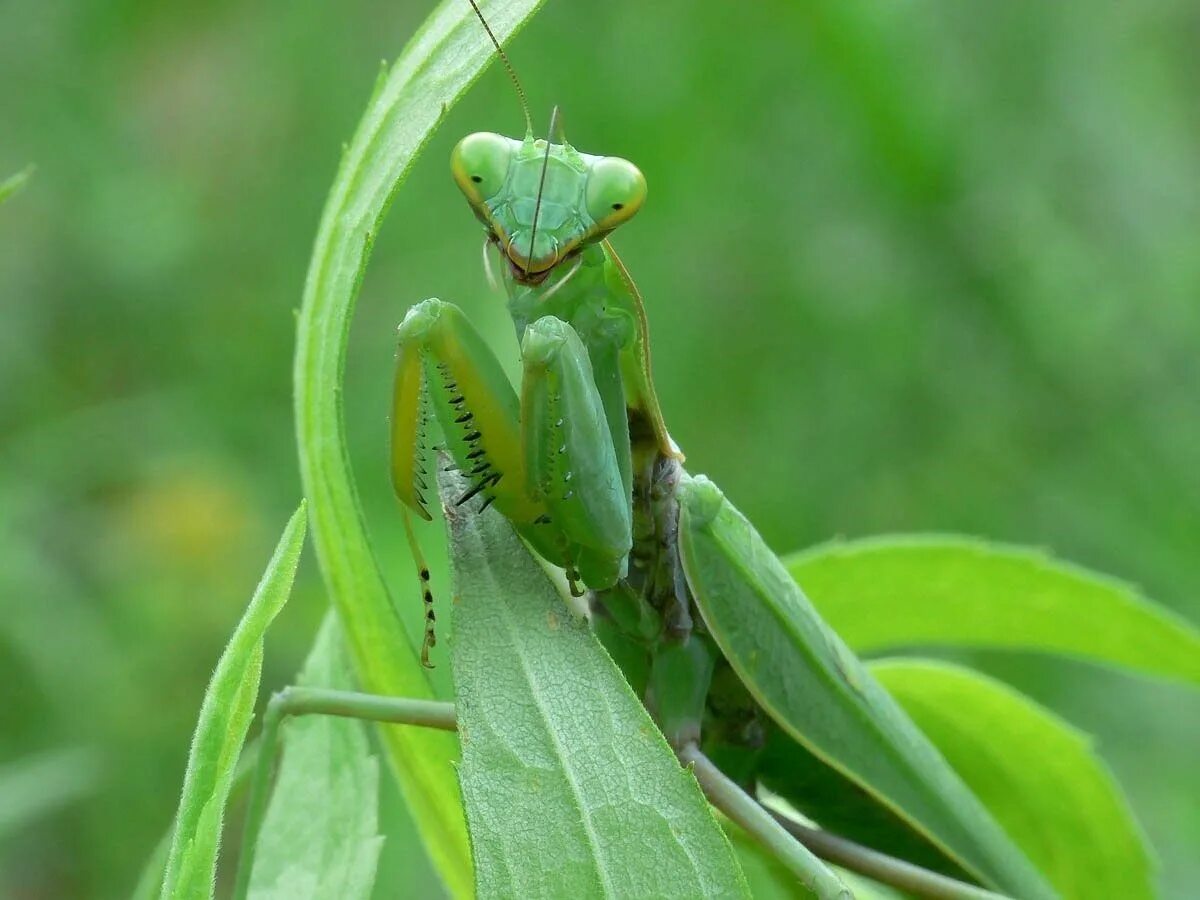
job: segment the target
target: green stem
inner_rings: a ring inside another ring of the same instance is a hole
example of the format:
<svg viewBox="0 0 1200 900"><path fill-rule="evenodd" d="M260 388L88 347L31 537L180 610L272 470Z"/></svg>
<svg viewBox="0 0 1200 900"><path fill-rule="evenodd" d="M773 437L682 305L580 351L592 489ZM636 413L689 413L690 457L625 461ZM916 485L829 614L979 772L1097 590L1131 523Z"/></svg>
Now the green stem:
<svg viewBox="0 0 1200 900"><path fill-rule="evenodd" d="M247 809L237 876L233 893L234 900L245 900L248 893L253 857L266 809L279 729L284 718L295 715L320 714L398 724L414 725L449 731L456 730L454 704L427 700L392 697L333 689L290 686L273 695L264 714L257 765L254 774Z"/></svg>
<svg viewBox="0 0 1200 900"><path fill-rule="evenodd" d="M805 826L774 810L767 811L794 837L820 858L854 872L928 900L1004 900L1004 896L920 867L908 862L879 852L832 833Z"/></svg>
<svg viewBox="0 0 1200 900"><path fill-rule="evenodd" d="M809 828L766 808L723 774L693 742L679 750L679 759L690 766L708 800L765 846L821 900L850 900L852 894L835 874L823 864L822 860L928 900L1003 900L1002 895L944 876L863 846L828 832ZM276 693L268 704L264 718L247 811L237 877L233 895L234 900L246 900L254 851L265 814L279 730L284 718L295 715L320 714L452 731L457 730L454 704L330 689L292 686Z"/></svg>
<svg viewBox="0 0 1200 900"><path fill-rule="evenodd" d="M294 687L285 688L273 697L266 713L271 716L273 706L277 716L320 714L398 724L419 726L454 732L457 728L454 705L448 702L383 696L373 694L322 688Z"/></svg>
<svg viewBox="0 0 1200 900"><path fill-rule="evenodd" d="M690 766L702 789L709 801L761 843L811 891L821 900L852 900L853 895L837 876L808 849L799 842L762 807L758 802L722 773L694 743L688 743L679 750L679 759Z"/></svg>

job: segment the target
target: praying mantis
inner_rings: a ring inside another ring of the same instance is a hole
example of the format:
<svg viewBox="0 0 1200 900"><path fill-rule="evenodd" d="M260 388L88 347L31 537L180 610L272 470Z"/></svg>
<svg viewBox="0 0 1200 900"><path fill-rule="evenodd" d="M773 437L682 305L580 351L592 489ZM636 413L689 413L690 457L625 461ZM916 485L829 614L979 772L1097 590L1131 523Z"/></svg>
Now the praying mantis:
<svg viewBox="0 0 1200 900"><path fill-rule="evenodd" d="M594 629L677 753L700 776L730 789L709 796L735 819L746 806L730 794L761 782L822 823L836 820L847 835L935 869L1023 897L1052 897L1053 891L911 722L818 615L755 530L712 482L683 469L683 454L670 437L653 386L648 326L642 298L608 238L641 209L647 193L645 178L629 161L581 153L556 136L557 114L545 139L535 139L527 111L524 139L480 132L462 139L451 156L453 178L485 230L485 259L501 255L499 271L521 347L522 377L519 391L509 383L501 364L458 307L433 298L413 306L400 325L391 422L391 474L397 495L411 515L429 519L433 425L438 426L446 453L470 484L453 502L473 512L494 505L539 556L564 570L572 593L588 599ZM426 608L422 661L428 664L437 638L428 567L418 562ZM390 720L446 727L436 716L399 711ZM818 770L834 785L831 796L814 796L809 778ZM985 896L986 891L955 881L959 896ZM747 827L769 830L760 817Z"/></svg>
<svg viewBox="0 0 1200 900"><path fill-rule="evenodd" d="M891 846L922 859L949 859L948 869L1027 897L1054 895L916 729L816 613L756 531L709 479L687 474L680 450L670 437L653 387L647 320L641 296L608 237L642 208L648 190L644 176L629 160L581 153L566 142L535 138L527 109L524 139L479 132L461 140L450 157L453 178L485 232L485 263L495 252L521 348L522 376L519 392L511 386L498 360L458 307L434 298L411 308L400 327L391 428L391 473L397 495L410 512L427 519L429 425L436 420L450 458L470 484L454 504L495 505L539 556L565 570L573 595L588 594L595 629L678 753L695 753L707 740L713 751L742 762L741 781L752 782L771 742L788 745L786 771L802 753L829 766L882 807ZM891 752L856 758L847 735L877 729ZM426 606L425 664L435 640L433 598L423 583ZM812 722L805 709L815 695L828 698L823 721ZM768 777L786 797L805 809L805 798L789 795L788 775ZM493 37L496 49L524 100L516 75ZM957 810L972 810L967 823Z"/></svg>

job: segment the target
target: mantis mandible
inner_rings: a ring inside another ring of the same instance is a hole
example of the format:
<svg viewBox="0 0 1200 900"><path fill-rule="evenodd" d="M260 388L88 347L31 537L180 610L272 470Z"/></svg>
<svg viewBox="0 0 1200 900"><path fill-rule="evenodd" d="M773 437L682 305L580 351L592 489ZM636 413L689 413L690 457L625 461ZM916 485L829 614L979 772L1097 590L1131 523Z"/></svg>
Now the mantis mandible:
<svg viewBox="0 0 1200 900"><path fill-rule="evenodd" d="M631 161L581 153L556 135L558 115L552 116L549 139L534 138L527 107L524 139L479 132L460 140L450 157L453 178L485 231L484 260L500 255L499 275L521 346L522 377L519 392L508 380L499 361L458 307L434 298L415 305L400 324L391 423L391 474L396 493L410 513L428 520L430 426L436 422L451 461L471 482L455 503L496 506L537 554L564 570L573 595L588 597L595 630L682 760L691 764L715 804L726 802L704 773L721 778L709 756L740 786L767 785L815 819L910 860L1023 897L1054 897L1048 885L905 715L821 619L757 532L711 481L683 470L683 455L668 434L652 382L648 327L641 295L608 238L643 207L646 179ZM427 666L437 637L428 570L417 554L427 619L421 659ZM822 807L806 776L820 769L838 802ZM391 720L447 727L434 712L397 710ZM489 28L489 35L525 102L515 75ZM982 896L973 886L956 882L960 896ZM851 815L836 817L847 798L857 803Z"/></svg>

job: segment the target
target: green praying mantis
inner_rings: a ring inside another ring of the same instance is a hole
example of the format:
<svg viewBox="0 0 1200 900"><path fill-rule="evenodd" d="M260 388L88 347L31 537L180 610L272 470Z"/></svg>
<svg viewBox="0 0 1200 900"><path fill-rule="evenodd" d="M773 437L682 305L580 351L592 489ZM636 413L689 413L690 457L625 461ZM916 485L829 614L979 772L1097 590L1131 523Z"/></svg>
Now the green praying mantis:
<svg viewBox="0 0 1200 900"><path fill-rule="evenodd" d="M453 149L453 178L486 231L485 260L501 255L500 276L521 347L522 379L517 391L499 361L458 306L431 298L411 308L400 326L391 421L391 476L397 495L411 514L428 519L435 423L447 455L469 484L453 502L472 511L494 505L539 556L564 570L572 594L587 597L594 629L681 759L692 765L713 802L768 844L782 828L752 798L756 786L767 787L813 819L855 841L931 870L949 896L986 896L976 884L1021 897L1054 897L1055 893L922 734L818 615L781 563L713 482L684 470L682 453L671 439L653 387L647 321L641 296L608 237L642 208L647 182L633 162L581 153L556 136L556 113L547 139L534 138L528 110L522 140L484 132L467 136ZM342 708L367 717L447 727L437 713L378 698ZM417 555L425 607L424 664L437 641L428 569ZM247 847L255 835L253 800Z"/></svg>
<svg viewBox="0 0 1200 900"><path fill-rule="evenodd" d="M460 140L450 159L454 179L486 233L485 256L498 250L509 310L521 344L522 377L519 392L513 389L496 357L457 306L431 299L411 308L400 327L392 418L392 478L398 497L416 514L427 519L429 420L439 425L448 455L471 484L455 503L494 504L539 555L565 570L573 594L588 592L594 627L677 751L698 747L738 768L742 784L764 779L802 810L814 807L797 789L797 770L826 765L877 807L875 817L843 816L839 821L855 835L885 834L888 849L1024 897L1053 895L1032 866L1012 865L1021 854L978 805L916 728L820 619L773 553L714 483L683 470L683 455L669 436L653 387L647 322L641 296L608 237L641 209L648 189L642 173L628 160L582 153L567 143L534 138L527 111L524 139L480 132ZM856 759L852 735L859 729L882 731L892 753ZM807 709L816 694L832 698L826 721L808 721ZM435 639L431 593L423 584L426 609L425 663ZM955 810L971 809L969 823Z"/></svg>

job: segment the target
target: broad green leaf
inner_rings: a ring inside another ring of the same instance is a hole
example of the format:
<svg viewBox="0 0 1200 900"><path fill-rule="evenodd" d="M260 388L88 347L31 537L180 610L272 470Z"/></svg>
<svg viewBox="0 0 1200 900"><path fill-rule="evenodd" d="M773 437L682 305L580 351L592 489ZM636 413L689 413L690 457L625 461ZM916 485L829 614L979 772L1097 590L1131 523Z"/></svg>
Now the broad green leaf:
<svg viewBox="0 0 1200 900"><path fill-rule="evenodd" d="M1064 897L1118 897L1128 900L1154 897L1152 866L1143 837L1114 778L1094 752L1088 737L1010 687L972 671L945 663L922 660L881 660L869 668L936 745L957 772Z"/></svg>
<svg viewBox="0 0 1200 900"><path fill-rule="evenodd" d="M684 570L706 624L733 667L759 703L792 739L899 815L964 868L990 886L1024 898L1054 897L1047 883L923 735L834 632L827 627L781 563L749 523L707 478L685 478L681 483L680 549Z"/></svg>
<svg viewBox="0 0 1200 900"><path fill-rule="evenodd" d="M249 895L253 900L321 900L331 897L347 900L370 897L382 841L377 828L378 790L378 763L370 754L362 722L330 716L307 715L286 722L281 762L256 850ZM301 684L354 690L338 622L330 613L324 623L297 683Z"/></svg>
<svg viewBox="0 0 1200 900"><path fill-rule="evenodd" d="M0 205L9 199L24 187L31 177L34 171L34 166L30 165L0 183Z"/></svg>
<svg viewBox="0 0 1200 900"><path fill-rule="evenodd" d="M1152 675L1200 683L1200 633L1168 611L1146 600L1134 586L1055 559L1040 551L945 535L913 535L824 544L789 558L788 567L827 622L857 652L874 654L899 647L953 645L1058 653L1129 668Z"/></svg>
<svg viewBox="0 0 1200 900"><path fill-rule="evenodd" d="M459 772L475 858L477 890L480 897L714 897L749 896L730 846L693 778L679 762L586 623L572 613L505 519L492 509L482 513L445 503L452 549L455 602L452 656L463 757ZM443 496L461 494L461 484L443 476Z"/></svg>
<svg viewBox="0 0 1200 900"><path fill-rule="evenodd" d="M265 631L288 598L304 540L305 528L305 506L304 502L289 521L249 605L218 662L203 701L188 760L161 896L173 900L211 897L224 808L252 715L260 679Z"/></svg>
<svg viewBox="0 0 1200 900"><path fill-rule="evenodd" d="M432 695L428 679L396 618L366 531L349 458L342 404L342 380L350 325L359 283L388 204L443 115L495 56L468 2L444 0L412 39L395 64L382 76L354 137L347 148L325 206L310 263L298 325L294 379L299 459L303 483L311 505L313 541L325 582L347 635L358 681L364 691L423 699ZM391 769L401 787L436 866L454 895L470 894L470 859L453 772L447 762L456 752L454 735L419 729L381 729ZM504 42L533 14L542 0L495 0L479 3L497 37Z"/></svg>

